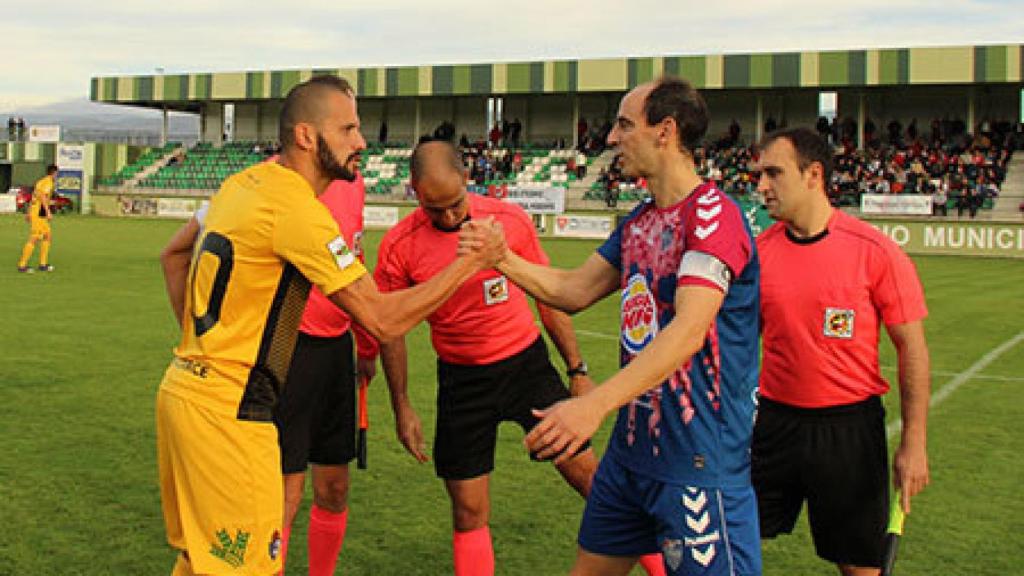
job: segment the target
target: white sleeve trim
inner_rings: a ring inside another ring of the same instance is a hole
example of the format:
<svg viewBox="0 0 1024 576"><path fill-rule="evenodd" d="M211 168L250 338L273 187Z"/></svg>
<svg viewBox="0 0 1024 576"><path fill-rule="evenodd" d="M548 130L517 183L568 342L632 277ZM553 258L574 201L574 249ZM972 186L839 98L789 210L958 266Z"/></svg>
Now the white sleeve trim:
<svg viewBox="0 0 1024 576"><path fill-rule="evenodd" d="M193 215L201 227L204 225L205 221L209 208L209 201L203 201Z"/></svg>

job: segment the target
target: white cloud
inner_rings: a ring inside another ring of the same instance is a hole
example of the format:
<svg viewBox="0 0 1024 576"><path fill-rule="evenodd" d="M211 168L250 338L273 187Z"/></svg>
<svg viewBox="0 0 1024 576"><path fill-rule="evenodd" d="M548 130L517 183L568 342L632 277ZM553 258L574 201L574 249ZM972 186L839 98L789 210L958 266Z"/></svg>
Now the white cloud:
<svg viewBox="0 0 1024 576"><path fill-rule="evenodd" d="M129 74L152 74L159 65L166 73L284 68L376 66L642 55L754 52L793 50L1024 42L1024 14L1017 1L947 0L937 6L933 0L863 0L853 3L788 0L771 1L721 0L710 2L647 0L600 0L556 2L537 0L491 3L466 0L385 0L369 3L293 0L287 3L232 0L177 0L171 4L101 0L86 3L65 1L53 3L21 2L16 13L5 14L5 64L0 80L0 109L38 101L80 97L88 93L90 77Z"/></svg>

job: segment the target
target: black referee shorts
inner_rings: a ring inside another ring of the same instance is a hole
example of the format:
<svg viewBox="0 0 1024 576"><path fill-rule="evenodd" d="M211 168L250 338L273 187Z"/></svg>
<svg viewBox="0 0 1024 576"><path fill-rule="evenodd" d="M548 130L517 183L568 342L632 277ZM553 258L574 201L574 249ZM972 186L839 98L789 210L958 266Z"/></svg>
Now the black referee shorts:
<svg viewBox="0 0 1024 576"><path fill-rule="evenodd" d="M889 461L886 444L885 411L878 396L850 405L811 409L792 407L762 398L759 403L751 459L751 473L757 494L762 538L772 538L779 534L792 532L804 501L807 500L807 515L818 556L831 563L865 567L881 567L889 498Z"/></svg>
<svg viewBox="0 0 1024 576"><path fill-rule="evenodd" d="M300 332L286 381L274 412L274 420L278 430L283 473L288 474L306 471L308 463L327 465L342 465L352 460L356 452L356 437L355 402L356 392L352 337L350 331L338 337L326 338L311 336Z"/></svg>
<svg viewBox="0 0 1024 576"><path fill-rule="evenodd" d="M438 375L437 422L433 453L436 473L441 478L455 480L475 478L493 471L498 425L504 421L517 422L526 433L539 422L530 410L544 408L570 396L557 371L551 364L543 338L539 337L527 349L509 358L486 365L457 365L438 360Z"/></svg>
<svg viewBox="0 0 1024 576"><path fill-rule="evenodd" d="M803 503L807 501L809 522L817 554L827 561L864 567L881 567L889 497L889 475L883 407L878 396L855 404L817 409L798 408L760 398L752 445L752 478L757 496L762 538L772 538L781 533L791 533Z"/></svg>

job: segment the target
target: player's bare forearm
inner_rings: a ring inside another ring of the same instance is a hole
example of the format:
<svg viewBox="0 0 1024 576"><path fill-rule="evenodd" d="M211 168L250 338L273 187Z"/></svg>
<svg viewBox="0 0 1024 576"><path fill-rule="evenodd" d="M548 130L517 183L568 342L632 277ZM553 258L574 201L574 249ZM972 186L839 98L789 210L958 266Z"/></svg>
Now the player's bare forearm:
<svg viewBox="0 0 1024 576"><path fill-rule="evenodd" d="M195 218L192 218L176 232L161 253L160 258L170 305L180 325L183 318L186 286L193 248L199 231L199 225Z"/></svg>
<svg viewBox="0 0 1024 576"><path fill-rule="evenodd" d="M426 282L406 289L381 294L371 277L365 276L330 295L330 299L340 306L382 344L403 335L443 304L461 284L480 271L494 266L506 250L500 226L494 226L492 218L478 222L477 232L471 240L462 245L460 239L459 256L443 270Z"/></svg>
<svg viewBox="0 0 1024 576"><path fill-rule="evenodd" d="M705 341L707 334L724 297L723 293L712 288L692 286L677 288L675 317L630 363L592 392L601 400L600 404L606 413L627 403L649 389L660 384L698 351Z"/></svg>
<svg viewBox="0 0 1024 576"><path fill-rule="evenodd" d="M482 269L479 261L466 257L460 257L438 274L426 282L406 289L385 293L379 291L372 277L366 275L346 287L331 294L330 299L344 310L382 345L403 335L443 304L461 284Z"/></svg>
<svg viewBox="0 0 1024 576"><path fill-rule="evenodd" d="M375 359L379 353L379 346L377 342L362 326L357 323L352 323L351 328L356 344L357 357L365 359Z"/></svg>
<svg viewBox="0 0 1024 576"><path fill-rule="evenodd" d="M408 402L407 387L407 350L404 336L380 345L380 357L382 367L389 390L393 410L397 410L399 404Z"/></svg>
<svg viewBox="0 0 1024 576"><path fill-rule="evenodd" d="M407 390L407 353L404 336L387 343L382 343L380 349L382 365L390 392L392 409L395 417L396 431L399 440L410 454L420 462L425 462L429 460L423 435L421 422L408 397Z"/></svg>
<svg viewBox="0 0 1024 576"><path fill-rule="evenodd" d="M568 369L574 367L582 361L582 357L571 319L566 313L552 308L540 302L536 302L537 310L542 323Z"/></svg>
<svg viewBox="0 0 1024 576"><path fill-rule="evenodd" d="M901 415L903 422L903 442L926 444L928 406L930 399L930 360L922 323L917 321L904 324L888 326L888 330L897 352L901 406Z"/></svg>
<svg viewBox="0 0 1024 576"><path fill-rule="evenodd" d="M886 326L897 352L899 387L903 427L900 444L894 458L894 479L902 490L904 511L909 512L910 498L920 492L931 481L927 455L927 420L930 398L930 360L922 322L916 321L903 324Z"/></svg>
<svg viewBox="0 0 1024 576"><path fill-rule="evenodd" d="M618 288L619 272L599 254L593 254L578 268L568 270L543 266L524 259L511 251L507 251L505 258L497 265L498 269L526 291L542 302L565 312L574 313L586 308Z"/></svg>
<svg viewBox="0 0 1024 576"><path fill-rule="evenodd" d="M185 292L186 288L190 259L187 255L176 255L162 260L165 281L169 302L177 320L180 326L183 319L184 313Z"/></svg>
<svg viewBox="0 0 1024 576"><path fill-rule="evenodd" d="M563 461L591 437L607 414L660 383L692 357L704 342L709 328L723 300L723 294L715 289L703 287L680 287L676 294L676 316L655 338L650 344L625 367L602 384L583 396L558 403L548 409L537 412L543 419L526 437L526 445L542 458L556 457L555 463Z"/></svg>
<svg viewBox="0 0 1024 576"><path fill-rule="evenodd" d="M542 323L564 362L567 370L579 366L583 359L573 327L571 318L565 313L550 307L538 301L536 305ZM594 387L594 383L589 374L575 374L570 377L569 389L572 396L578 396L590 391Z"/></svg>

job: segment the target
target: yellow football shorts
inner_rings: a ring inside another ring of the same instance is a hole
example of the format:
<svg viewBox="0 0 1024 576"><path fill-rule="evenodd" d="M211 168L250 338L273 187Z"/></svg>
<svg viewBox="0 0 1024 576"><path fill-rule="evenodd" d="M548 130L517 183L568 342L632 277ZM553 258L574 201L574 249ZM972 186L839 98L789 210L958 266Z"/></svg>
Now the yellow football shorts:
<svg viewBox="0 0 1024 576"><path fill-rule="evenodd" d="M271 575L281 571L280 559L283 493L277 432L273 422L246 422L215 411L167 390L162 385L157 397L157 442L162 505L168 542L173 547L187 553L191 571L196 574ZM178 573L184 568L179 560Z"/></svg>
<svg viewBox="0 0 1024 576"><path fill-rule="evenodd" d="M39 239L48 238L51 233L50 221L48 219L39 217L32 217L30 220L30 237L34 239Z"/></svg>

